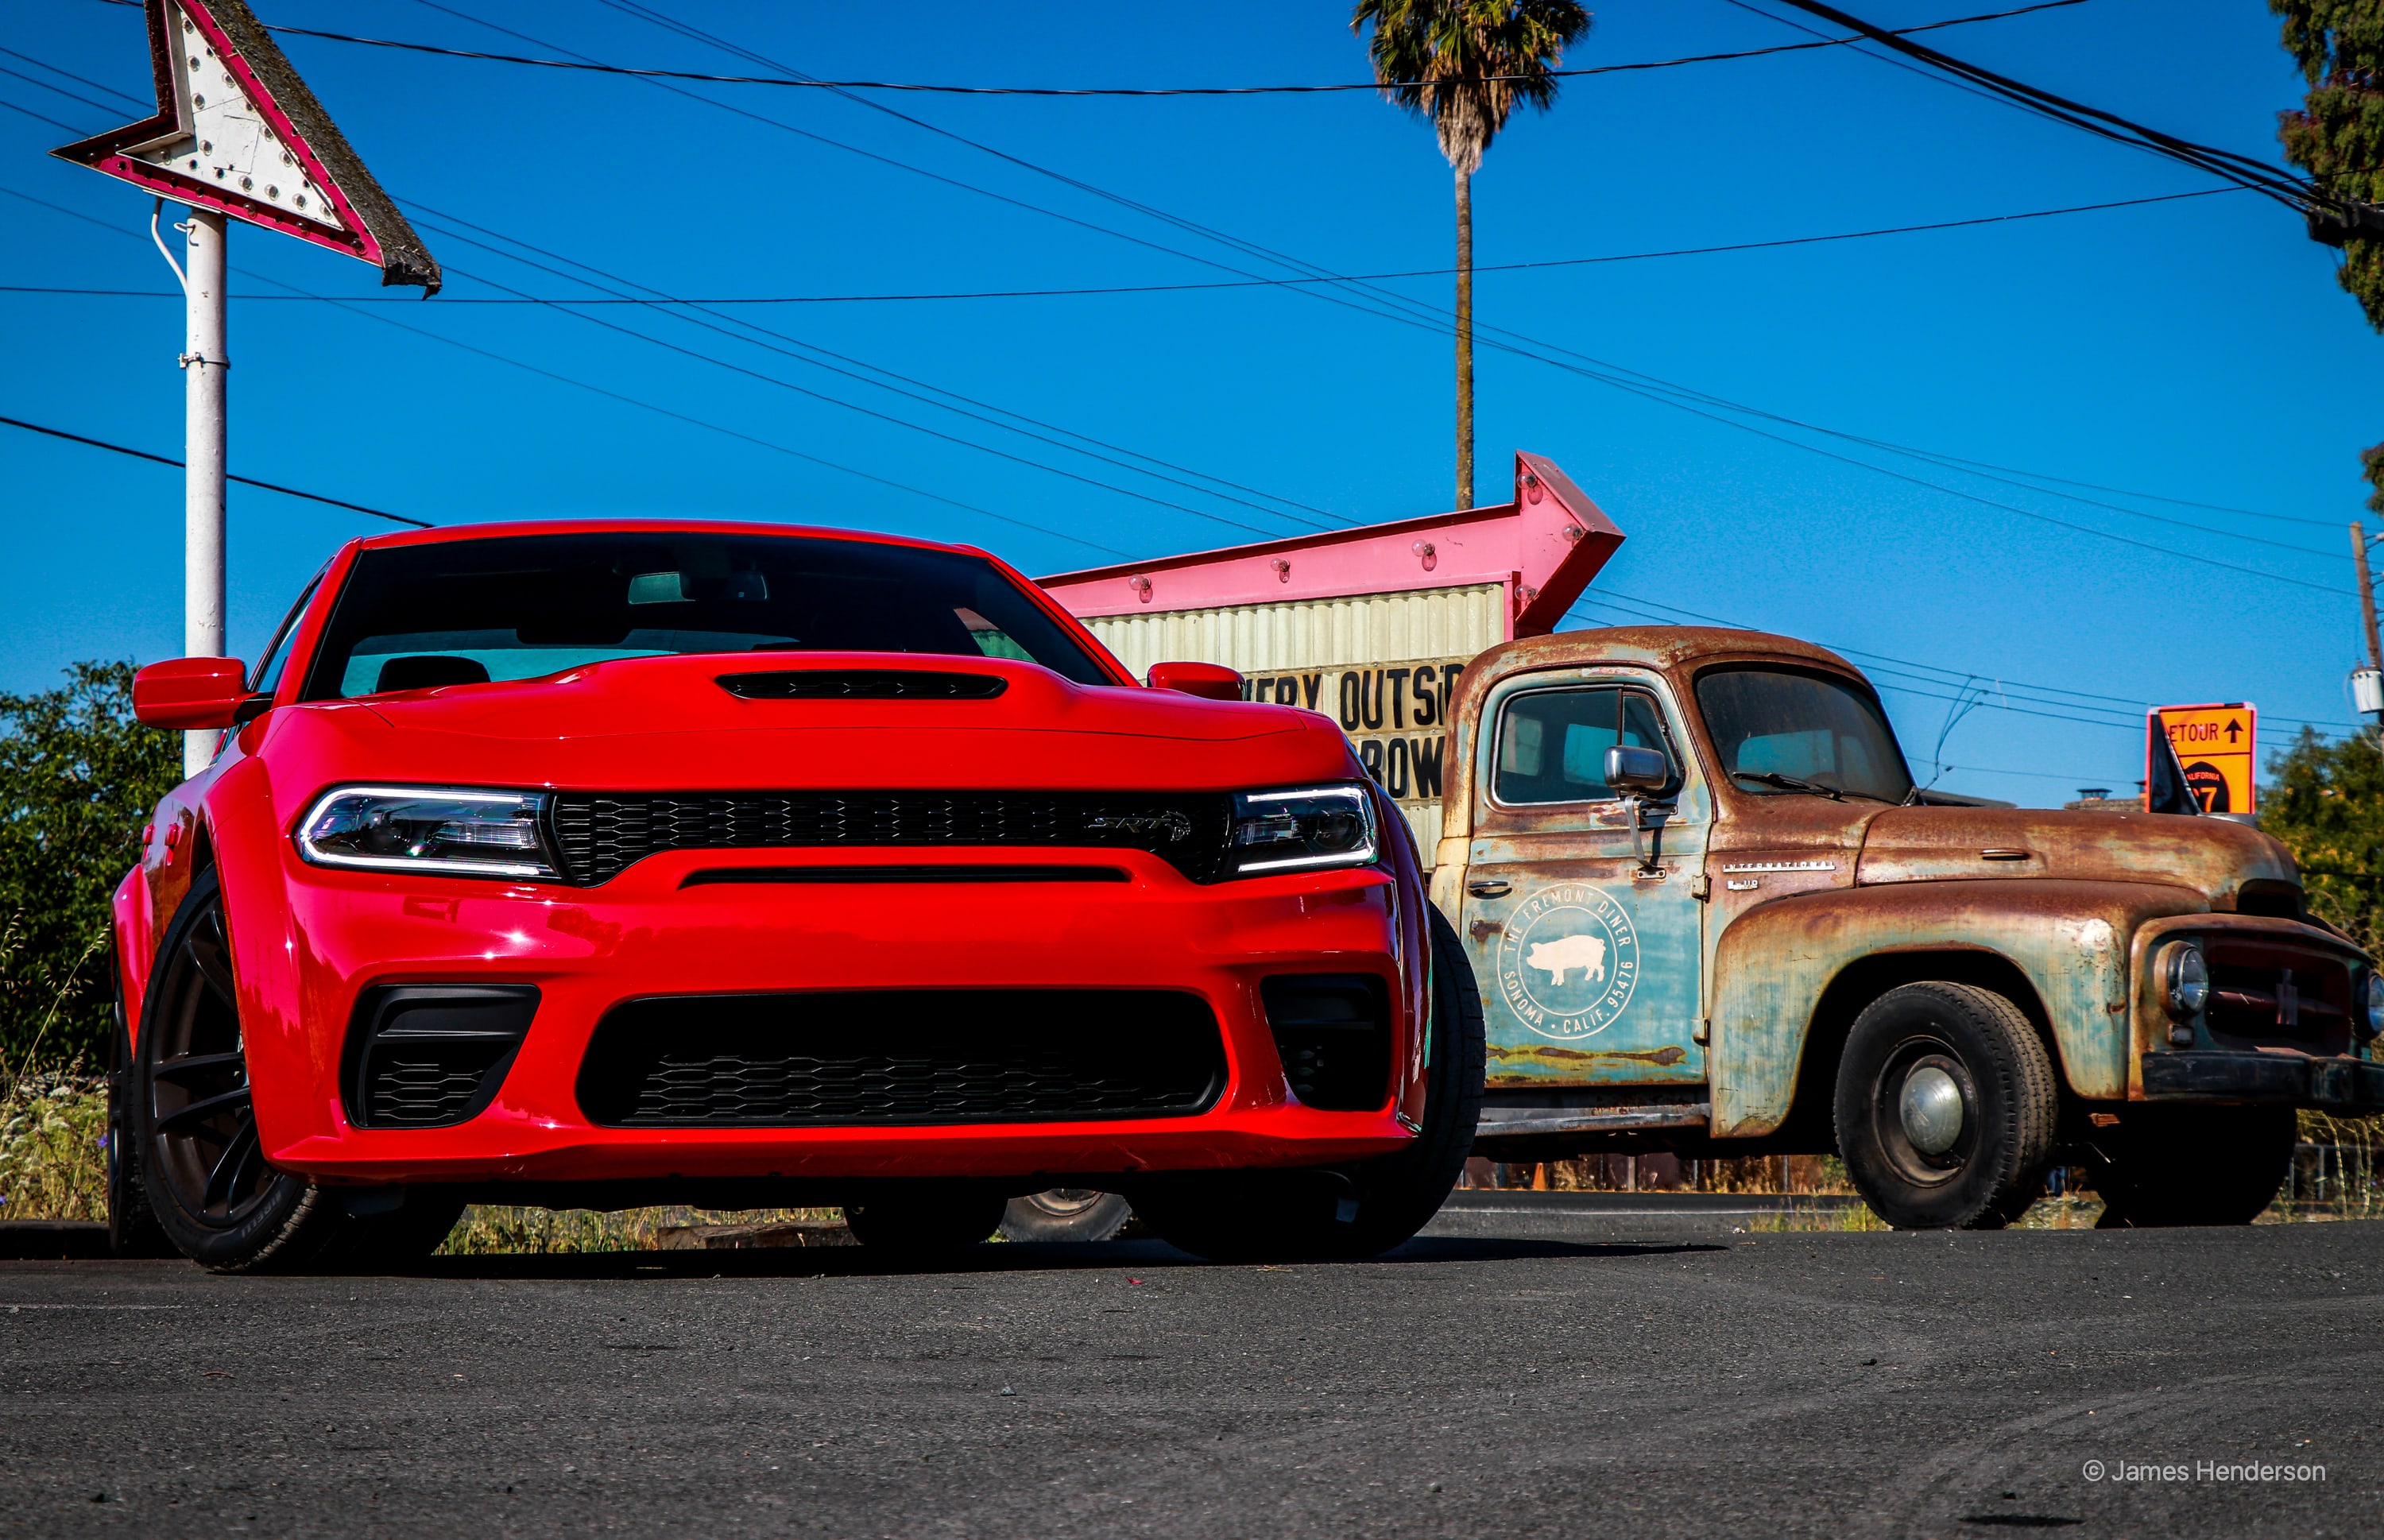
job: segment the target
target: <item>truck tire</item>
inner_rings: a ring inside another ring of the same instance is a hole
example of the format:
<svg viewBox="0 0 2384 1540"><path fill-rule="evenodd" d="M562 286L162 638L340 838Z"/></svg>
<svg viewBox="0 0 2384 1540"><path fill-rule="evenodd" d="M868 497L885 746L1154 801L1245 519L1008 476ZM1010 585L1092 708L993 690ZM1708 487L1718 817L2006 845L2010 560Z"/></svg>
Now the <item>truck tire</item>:
<svg viewBox="0 0 2384 1540"><path fill-rule="evenodd" d="M845 1204L844 1211L850 1233L861 1245L900 1259L920 1260L963 1250L989 1239L1004 1218L1008 1200L999 1192L922 1182L915 1186L889 1186L871 1192L866 1200Z"/></svg>
<svg viewBox="0 0 2384 1540"><path fill-rule="evenodd" d="M2282 1106L2211 1107L2136 1105L2123 1110L2116 1138L2102 1135L2094 1141L2103 1158L2092 1180L2106 1207L2097 1228L2247 1225L2269 1206L2289 1173L2297 1134L2294 1110Z"/></svg>
<svg viewBox="0 0 2384 1540"><path fill-rule="evenodd" d="M1136 1210L1159 1236L1178 1248L1212 1261L1341 1260L1375 1256L1405 1242L1434 1216L1458 1180L1473 1141L1483 1094L1485 1052L1484 1018L1475 978L1454 929L1435 907L1426 904L1431 954L1425 1112L1422 1129L1408 1147L1389 1156L1337 1167L1223 1174L1155 1182L1135 1195Z"/></svg>
<svg viewBox="0 0 2384 1540"><path fill-rule="evenodd" d="M1834 1108L1839 1150L1855 1185L1878 1216L1897 1229L1999 1229L2021 1215L2040 1194L2053 1151L2058 1110L2056 1081L2049 1056L2026 1016L2005 996L1970 985L1929 981L1898 987L1869 1004L1856 1020L1840 1061Z"/></svg>
<svg viewBox="0 0 2384 1540"><path fill-rule="evenodd" d="M1014 1242L1090 1243L1110 1240L1121 1231L1134 1215L1129 1202L1120 1195L1078 1188L1057 1188L1009 1200L999 1228L1003 1238Z"/></svg>
<svg viewBox="0 0 2384 1540"><path fill-rule="evenodd" d="M143 1021L131 1067L132 1148L149 1208L164 1235L179 1251L214 1272L297 1271L313 1265L336 1238L346 1215L338 1197L299 1176L275 1170L262 1157L247 1075L227 920L217 872L200 872L165 932L144 1000Z"/></svg>

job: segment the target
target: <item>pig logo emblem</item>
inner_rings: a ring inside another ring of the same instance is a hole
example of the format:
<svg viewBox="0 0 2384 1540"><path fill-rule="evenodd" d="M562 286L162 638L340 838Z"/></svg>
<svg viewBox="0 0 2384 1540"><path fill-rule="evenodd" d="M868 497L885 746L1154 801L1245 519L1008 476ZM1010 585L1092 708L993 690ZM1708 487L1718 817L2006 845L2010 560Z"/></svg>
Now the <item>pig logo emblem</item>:
<svg viewBox="0 0 2384 1540"><path fill-rule="evenodd" d="M1568 972L1578 967L1583 971L1583 982L1603 981L1606 977L1605 957L1608 944L1602 938L1587 934L1579 934L1532 945L1525 962L1528 967L1551 973L1551 987L1562 987Z"/></svg>
<svg viewBox="0 0 2384 1540"><path fill-rule="evenodd" d="M1574 1041L1598 1035L1621 1016L1635 992L1639 961L1638 937L1631 913L1602 887L1561 883L1530 895L1505 921L1496 952L1495 989L1518 1022L1532 1033L1555 1041Z"/></svg>

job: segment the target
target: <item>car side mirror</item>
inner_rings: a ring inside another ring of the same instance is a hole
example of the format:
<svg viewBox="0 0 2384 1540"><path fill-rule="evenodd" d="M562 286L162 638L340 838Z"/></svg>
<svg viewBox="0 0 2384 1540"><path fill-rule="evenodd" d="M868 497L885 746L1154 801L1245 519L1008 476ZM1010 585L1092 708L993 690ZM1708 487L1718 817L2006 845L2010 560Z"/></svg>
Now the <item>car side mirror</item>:
<svg viewBox="0 0 2384 1540"><path fill-rule="evenodd" d="M135 717L144 726L158 728L186 730L224 729L235 725L240 707L249 697L244 663L234 658L201 657L168 660L139 669L132 687Z"/></svg>
<svg viewBox="0 0 2384 1540"><path fill-rule="evenodd" d="M1646 748L1617 745L1607 749L1604 770L1606 782L1619 794L1624 796L1651 796L1660 792L1671 779L1670 766L1662 751Z"/></svg>
<svg viewBox="0 0 2384 1540"><path fill-rule="evenodd" d="M1198 662L1170 662L1154 664L1147 675L1148 687L1156 689L1171 689L1202 698L1228 702L1243 701L1245 685L1243 675L1228 667Z"/></svg>

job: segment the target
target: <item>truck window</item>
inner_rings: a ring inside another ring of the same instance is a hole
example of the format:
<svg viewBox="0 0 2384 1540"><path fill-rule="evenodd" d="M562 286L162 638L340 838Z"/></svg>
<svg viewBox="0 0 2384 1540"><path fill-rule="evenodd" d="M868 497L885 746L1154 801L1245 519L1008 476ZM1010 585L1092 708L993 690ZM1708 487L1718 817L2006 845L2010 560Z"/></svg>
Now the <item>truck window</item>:
<svg viewBox="0 0 2384 1540"><path fill-rule="evenodd" d="M1530 691L1509 698L1500 714L1494 796L1501 803L1515 805L1613 800L1616 794L1604 778L1605 751L1616 745L1658 749L1676 766L1662 728L1660 713L1653 698L1636 689L1605 687Z"/></svg>
<svg viewBox="0 0 2384 1540"><path fill-rule="evenodd" d="M1913 787L1901 750L1872 696L1850 682L1831 676L1764 666L1715 668L1699 675L1694 689L1725 773L1738 791L1755 796L1791 794L1792 789L1737 778L1740 773L1775 775L1811 782L1856 796L1901 803Z"/></svg>

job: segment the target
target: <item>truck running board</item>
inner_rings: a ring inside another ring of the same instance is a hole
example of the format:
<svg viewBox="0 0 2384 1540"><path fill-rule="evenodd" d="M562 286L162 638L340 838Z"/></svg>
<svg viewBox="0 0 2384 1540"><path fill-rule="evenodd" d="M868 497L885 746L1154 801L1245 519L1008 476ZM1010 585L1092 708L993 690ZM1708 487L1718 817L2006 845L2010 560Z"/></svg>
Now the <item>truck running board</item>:
<svg viewBox="0 0 2384 1540"><path fill-rule="evenodd" d="M1477 1126L1477 1138L1499 1137L1584 1132L1610 1132L1661 1128L1702 1128L1708 1124L1711 1112L1710 1102L1682 1103L1664 1106L1596 1109L1556 1107L1484 1106Z"/></svg>

